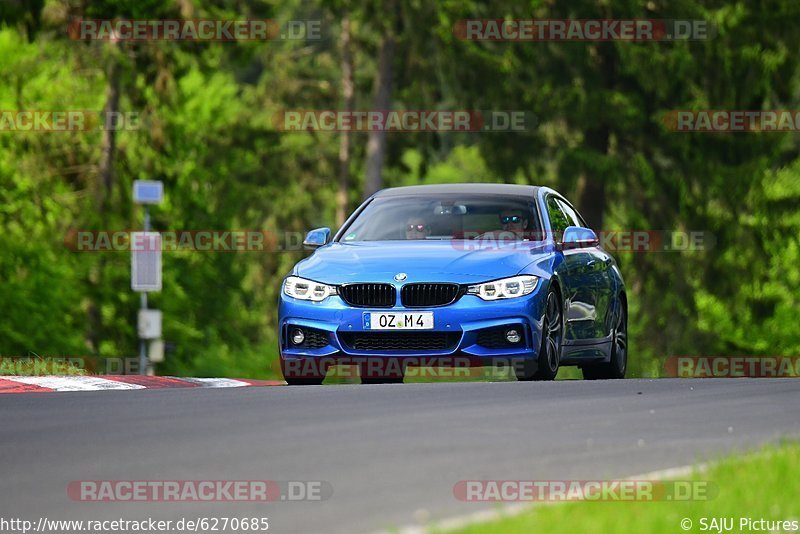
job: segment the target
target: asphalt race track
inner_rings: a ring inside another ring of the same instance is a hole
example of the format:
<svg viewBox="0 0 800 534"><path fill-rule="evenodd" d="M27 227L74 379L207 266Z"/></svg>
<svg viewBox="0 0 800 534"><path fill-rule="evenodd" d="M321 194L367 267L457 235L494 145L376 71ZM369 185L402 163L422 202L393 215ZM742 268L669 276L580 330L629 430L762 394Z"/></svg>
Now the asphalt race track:
<svg viewBox="0 0 800 534"><path fill-rule="evenodd" d="M453 497L453 484L464 479L582 479L619 478L708 459L782 437L800 435L800 382L794 379L665 379L588 382L411 384L359 386L267 387L14 394L0 397L2 416L2 517L65 519L169 519L213 517L269 517L269 532L367 532L417 523L417 518L441 519L496 507L489 503L464 503ZM326 481L334 488L332 497L324 501L252 503L76 502L67 495L68 482L79 480L280 480Z"/></svg>

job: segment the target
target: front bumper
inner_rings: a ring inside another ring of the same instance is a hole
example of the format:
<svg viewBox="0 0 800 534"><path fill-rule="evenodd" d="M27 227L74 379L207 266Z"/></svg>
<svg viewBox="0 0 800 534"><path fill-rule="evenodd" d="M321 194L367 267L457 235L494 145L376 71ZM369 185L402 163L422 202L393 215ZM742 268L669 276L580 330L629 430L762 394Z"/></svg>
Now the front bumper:
<svg viewBox="0 0 800 534"><path fill-rule="evenodd" d="M350 306L336 295L318 303L295 299L281 294L279 313L279 332L281 360L284 365L309 360L324 360L329 363L357 363L378 358L389 358L413 365L437 364L448 366L448 362L456 362L455 367L462 366L466 361L471 366L488 365L498 361L536 359L540 345L547 285L540 282L532 293L521 298L485 301L474 295L464 295L454 303L446 306L425 308L406 308L400 305L389 308L363 308ZM426 311L434 313L434 329L391 332L402 335L412 335L416 332L440 334L448 340L443 347L418 349L402 348L359 349L353 346L352 337L362 334L372 335L378 332L364 329L362 317L364 312L401 312L414 313ZM290 341L290 334L294 328L318 331L313 347L297 346ZM497 330L513 327L522 329L522 340L515 344L498 342Z"/></svg>

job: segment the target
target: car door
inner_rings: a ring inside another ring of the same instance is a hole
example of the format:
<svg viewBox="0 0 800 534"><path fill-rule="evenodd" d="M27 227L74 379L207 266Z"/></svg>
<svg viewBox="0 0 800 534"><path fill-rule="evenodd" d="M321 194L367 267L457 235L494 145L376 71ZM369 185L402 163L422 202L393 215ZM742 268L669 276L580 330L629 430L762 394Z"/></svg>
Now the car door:
<svg viewBox="0 0 800 534"><path fill-rule="evenodd" d="M559 276L564 294L565 336L566 341L584 340L593 338L596 330L597 315L596 296L596 283L592 256L589 249L571 249L560 252L563 256L563 262L556 270ZM556 196L550 195L546 199L546 205L552 232L555 242L560 243L564 231L567 227L576 225L572 219L563 208Z"/></svg>
<svg viewBox="0 0 800 534"><path fill-rule="evenodd" d="M590 332L585 332L590 336L586 339L592 338L596 339L608 337L613 324L611 315L614 292L614 284L611 270L613 266L613 258L599 246L579 249L587 255L583 258L586 263L587 279L592 286L595 316ZM578 212L567 202L561 198L557 198L558 204L567 217L575 226L588 227Z"/></svg>

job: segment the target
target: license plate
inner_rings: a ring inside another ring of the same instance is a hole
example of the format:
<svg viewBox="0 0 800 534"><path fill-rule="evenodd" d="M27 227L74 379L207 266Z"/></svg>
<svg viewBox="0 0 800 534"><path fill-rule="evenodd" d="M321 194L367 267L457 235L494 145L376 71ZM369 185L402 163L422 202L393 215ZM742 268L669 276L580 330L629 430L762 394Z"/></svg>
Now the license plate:
<svg viewBox="0 0 800 534"><path fill-rule="evenodd" d="M400 313L394 312L389 313L365 312L363 315L363 326L365 330L421 330L434 328L434 323L433 312Z"/></svg>

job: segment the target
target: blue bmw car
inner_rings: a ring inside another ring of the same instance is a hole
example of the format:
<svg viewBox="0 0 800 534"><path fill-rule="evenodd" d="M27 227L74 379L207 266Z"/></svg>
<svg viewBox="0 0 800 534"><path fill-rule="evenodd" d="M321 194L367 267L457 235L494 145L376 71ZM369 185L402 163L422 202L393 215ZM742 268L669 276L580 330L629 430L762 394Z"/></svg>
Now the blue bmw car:
<svg viewBox="0 0 800 534"><path fill-rule="evenodd" d="M332 238L328 227L310 231L303 245L316 249L312 255L298 263L282 283L279 312L279 340L282 373L289 384L320 384L333 364L358 365L362 382L401 382L409 366L511 366L518 380L553 380L561 366L580 366L585 379L624 378L627 365L627 297L622 277L614 259L600 247L597 237L570 202L551 188L502 184L453 184L403 187L382 190L370 197L354 212Z"/></svg>

